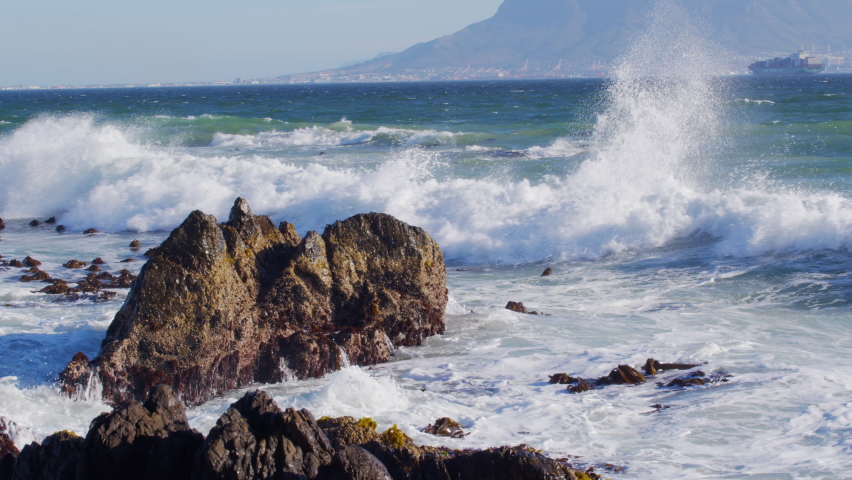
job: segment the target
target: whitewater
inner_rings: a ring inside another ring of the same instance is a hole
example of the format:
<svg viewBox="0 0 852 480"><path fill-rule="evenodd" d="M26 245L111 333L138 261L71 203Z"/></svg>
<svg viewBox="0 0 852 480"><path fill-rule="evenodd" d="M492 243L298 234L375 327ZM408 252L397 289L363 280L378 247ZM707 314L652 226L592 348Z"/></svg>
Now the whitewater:
<svg viewBox="0 0 852 480"><path fill-rule="evenodd" d="M852 155L852 76L821 76L799 79L720 78L707 66L714 62L694 29L669 6L658 10L647 32L620 61L610 80L130 89L85 91L0 92L0 213L8 226L0 234L1 260L34 256L53 275L70 280L84 276L60 266L69 260L103 258L110 270L142 268L144 250L158 244L195 208L224 219L236 196L246 197L254 212L293 223L301 234L360 212L383 211L427 230L440 244L448 263L447 332L417 347L398 349L390 363L371 367L347 367L324 378L255 386L271 393L280 406L308 407L316 416L372 416L382 430L396 424L417 442L463 448L525 443L613 478L728 478L751 479L848 478L852 460L852 253ZM111 408L100 401L96 385L76 402L60 396L53 380L77 350L93 357L126 292L108 302L60 301L19 280L23 270L0 266L0 415L16 422L12 436L19 446L63 429L85 432L92 417ZM641 366L649 356L665 362L694 362L728 381L697 387L659 387L680 374L667 372L641 386L610 386L575 396L546 380L559 371L594 379L620 364ZM189 410L191 426L206 432L241 390ZM456 419L472 434L464 439L438 439L419 431L443 415ZM674 45L680 67L656 72L652 44ZM68 229L65 235L28 222L53 216ZM522 315L503 309L511 299L550 316ZM134 238L144 243L139 253L127 248Z"/></svg>

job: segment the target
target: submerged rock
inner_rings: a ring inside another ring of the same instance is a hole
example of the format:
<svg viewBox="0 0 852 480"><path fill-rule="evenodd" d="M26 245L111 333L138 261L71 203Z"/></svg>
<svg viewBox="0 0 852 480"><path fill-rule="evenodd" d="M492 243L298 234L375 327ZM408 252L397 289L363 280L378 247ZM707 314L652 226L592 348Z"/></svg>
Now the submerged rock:
<svg viewBox="0 0 852 480"><path fill-rule="evenodd" d="M9 261L9 266L13 267L22 268L24 267L24 264L20 261L16 259L14 259Z"/></svg>
<svg viewBox="0 0 852 480"><path fill-rule="evenodd" d="M35 267L34 268L30 275L23 275L20 279L21 282L25 282L42 281L50 279L50 275L46 272L42 271Z"/></svg>
<svg viewBox="0 0 852 480"><path fill-rule="evenodd" d="M702 364L667 364L661 363L652 358L648 358L643 368L645 375L656 375L660 372L670 370L688 370L699 366Z"/></svg>
<svg viewBox="0 0 852 480"><path fill-rule="evenodd" d="M457 422L447 417L436 419L435 424L429 424L422 432L438 436L456 438L463 438L470 434L464 432L462 426Z"/></svg>
<svg viewBox="0 0 852 480"><path fill-rule="evenodd" d="M28 224L32 227L36 227L42 224L41 223L39 220L35 219L34 219Z"/></svg>
<svg viewBox="0 0 852 480"><path fill-rule="evenodd" d="M129 248L133 249L134 250L138 250L141 248L142 244L140 240L136 239L129 244Z"/></svg>
<svg viewBox="0 0 852 480"><path fill-rule="evenodd" d="M0 220L0 230L2 230L6 228L6 224L5 222L1 217Z"/></svg>
<svg viewBox="0 0 852 480"><path fill-rule="evenodd" d="M63 225L58 225L55 229L56 232L61 233L65 232L68 229Z"/></svg>
<svg viewBox="0 0 852 480"><path fill-rule="evenodd" d="M43 263L35 259L30 256L27 256L23 261L23 265L30 267L37 267L39 266Z"/></svg>
<svg viewBox="0 0 852 480"><path fill-rule="evenodd" d="M45 221L46 224L50 224L51 225L56 224L57 220L55 216L53 216L51 217Z"/></svg>
<svg viewBox="0 0 852 480"><path fill-rule="evenodd" d="M83 234L89 235L93 234L100 233L97 229L93 228L90 228L83 231Z"/></svg>
<svg viewBox="0 0 852 480"><path fill-rule="evenodd" d="M238 198L226 223L219 225L215 217L195 211L175 230L143 267L135 283L125 269L111 286L133 285L127 299L108 330L99 355L89 368L97 371L104 388L104 399L113 404L143 397L153 385L164 383L172 386L187 405L199 404L230 389L254 383L277 382L290 377L304 378L321 376L350 362L363 366L389 360L394 347L419 345L424 338L444 331L443 315L447 300L446 273L441 250L426 232L381 213L358 215L326 227L322 235L312 231L302 239L290 224L283 223L277 230L267 217L252 215L247 202Z"/></svg>
<svg viewBox="0 0 852 480"><path fill-rule="evenodd" d="M574 383L576 379L573 378L567 374L563 373L558 373L553 375L549 375L549 384L567 384Z"/></svg>
<svg viewBox="0 0 852 480"><path fill-rule="evenodd" d="M552 268L549 267L544 270L544 272L540 275L543 276L549 276L553 274L553 272Z"/></svg>
<svg viewBox="0 0 852 480"><path fill-rule="evenodd" d="M510 310L514 312L526 314L528 313L525 307L522 302L517 302L509 301L506 306L505 309Z"/></svg>
<svg viewBox="0 0 852 480"><path fill-rule="evenodd" d="M82 262L75 259L73 259L62 265L66 268L73 269L77 269L82 268L87 266L89 264L86 262Z"/></svg>
<svg viewBox="0 0 852 480"><path fill-rule="evenodd" d="M96 257L91 263L94 265L102 265L108 263L100 257Z"/></svg>

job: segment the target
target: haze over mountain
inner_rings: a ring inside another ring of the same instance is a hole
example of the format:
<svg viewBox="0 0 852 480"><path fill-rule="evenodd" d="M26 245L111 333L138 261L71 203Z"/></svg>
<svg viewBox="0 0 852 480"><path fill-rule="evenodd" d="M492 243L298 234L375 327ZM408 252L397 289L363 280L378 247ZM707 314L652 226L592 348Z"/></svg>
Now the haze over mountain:
<svg viewBox="0 0 852 480"><path fill-rule="evenodd" d="M493 17L471 25L454 34L416 45L400 53L375 59L346 68L346 73L391 73L409 70L498 67L516 69L533 64L551 69L584 68L614 60L647 21L647 15L653 8L654 0L505 0ZM852 0L682 0L683 4L702 25L703 29L732 57L746 58L793 52L803 44L808 51L814 44L818 51L825 52L830 44L834 52L852 49ZM666 46L660 46L662 55Z"/></svg>

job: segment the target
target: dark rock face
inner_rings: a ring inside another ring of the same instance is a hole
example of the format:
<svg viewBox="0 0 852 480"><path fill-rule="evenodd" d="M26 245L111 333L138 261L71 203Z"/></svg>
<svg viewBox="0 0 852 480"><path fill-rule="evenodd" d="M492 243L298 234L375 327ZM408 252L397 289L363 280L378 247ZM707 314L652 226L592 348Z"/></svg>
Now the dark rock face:
<svg viewBox="0 0 852 480"><path fill-rule="evenodd" d="M2 230L6 228L6 226L5 222L1 217L0 220L0 230Z"/></svg>
<svg viewBox="0 0 852 480"><path fill-rule="evenodd" d="M344 366L347 357L353 364L366 365L389 360L393 346L419 345L425 337L444 332L443 315L447 300L446 273L441 250L426 232L383 214L359 215L327 227L322 235L312 231L301 239L291 224L283 223L276 229L268 217L252 215L248 203L238 198L226 223L219 225L214 217L195 211L158 247L133 284L127 300L112 322L93 367L98 367L106 400L114 404L144 397L150 387L162 383L173 386L187 406L200 403L227 390L258 382L276 382L292 376L303 378L320 376Z"/></svg>
<svg viewBox="0 0 852 480"><path fill-rule="evenodd" d="M182 405L171 388L161 385L152 389L145 403L131 402L109 414L103 414L94 420L85 440L69 432L60 432L49 437L40 445L36 443L26 446L19 456L8 455L0 459L0 477L21 480L97 480L101 479L156 480L250 480L259 479L346 480L484 479L495 480L600 480L593 472L582 473L559 461L545 457L526 446L459 451L443 447L417 446L395 427L380 435L374 430L375 423L366 418L356 422L352 417L325 418L317 422L309 411L290 408L283 412L263 390L247 393L224 413L206 438L189 428Z"/></svg>
<svg viewBox="0 0 852 480"><path fill-rule="evenodd" d="M334 453L328 440L308 410L297 411L291 408L283 413L265 392L257 391L246 395L221 416L195 457L196 480L215 479L318 478L330 468Z"/></svg>
<svg viewBox="0 0 852 480"><path fill-rule="evenodd" d="M24 447L19 456L11 464L11 473L9 477L16 480L75 480L78 460L84 439L71 432L63 431L49 436L40 444L34 442Z"/></svg>
<svg viewBox="0 0 852 480"><path fill-rule="evenodd" d="M167 479L182 480L190 477L192 470L192 457L203 442L203 436L189 427L183 406L169 386L160 385L153 388L144 404L134 401L108 414L103 414L95 419L83 443L76 473L78 479L106 480L120 478L131 480L138 479Z"/></svg>

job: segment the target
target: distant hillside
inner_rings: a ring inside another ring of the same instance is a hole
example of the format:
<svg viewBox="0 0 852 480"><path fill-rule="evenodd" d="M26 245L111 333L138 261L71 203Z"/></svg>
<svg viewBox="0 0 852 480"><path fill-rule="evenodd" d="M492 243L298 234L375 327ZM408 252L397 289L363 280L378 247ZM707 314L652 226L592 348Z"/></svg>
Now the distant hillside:
<svg viewBox="0 0 852 480"><path fill-rule="evenodd" d="M454 34L416 45L400 53L375 59L336 71L335 74L393 74L413 70L440 69L500 68L521 71L531 68L554 70L581 70L610 62L622 52L627 43L646 22L646 16L653 6L653 0L505 0L493 17L471 25ZM801 44L808 50L814 45L823 52L829 43L835 51L852 50L852 0L683 0L683 4L701 21L712 36L731 55L746 58L797 50Z"/></svg>

